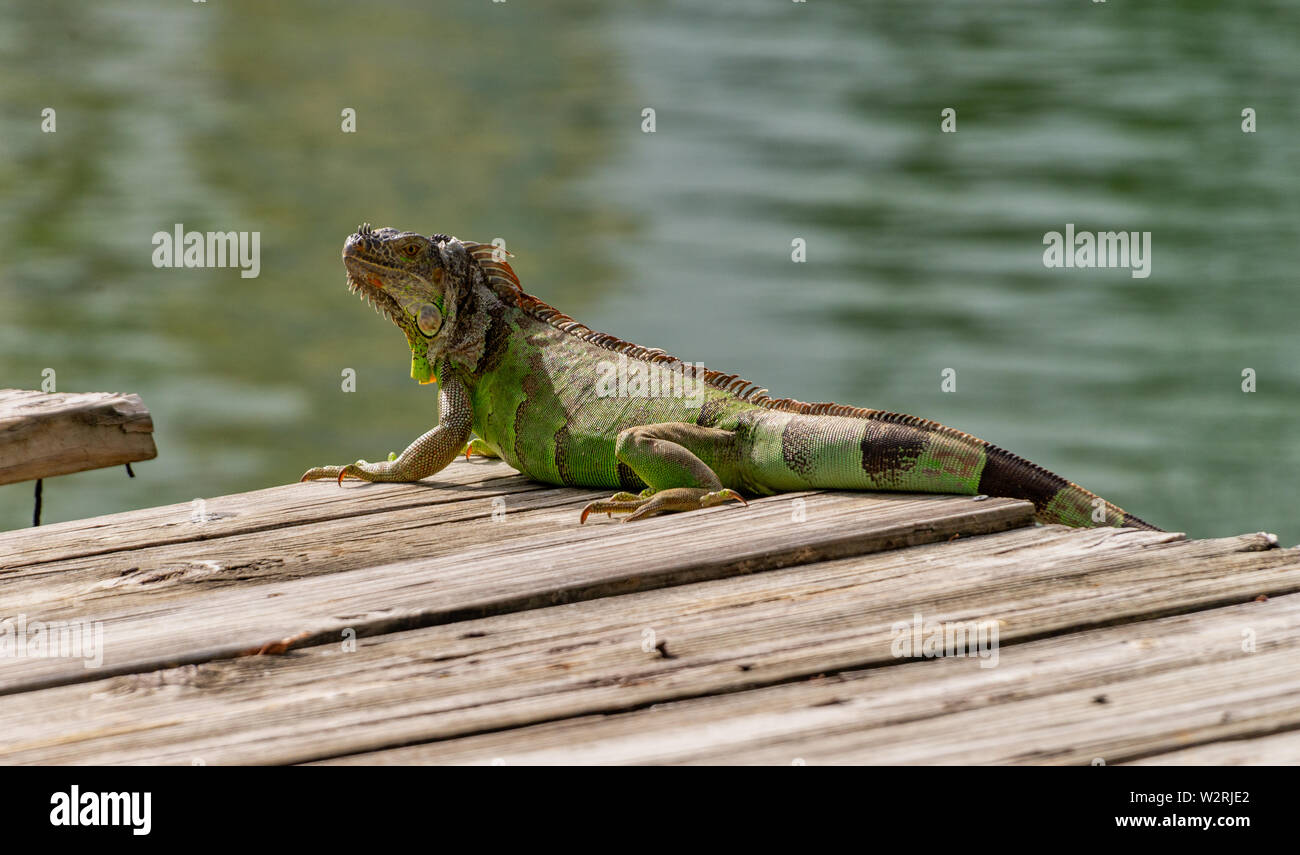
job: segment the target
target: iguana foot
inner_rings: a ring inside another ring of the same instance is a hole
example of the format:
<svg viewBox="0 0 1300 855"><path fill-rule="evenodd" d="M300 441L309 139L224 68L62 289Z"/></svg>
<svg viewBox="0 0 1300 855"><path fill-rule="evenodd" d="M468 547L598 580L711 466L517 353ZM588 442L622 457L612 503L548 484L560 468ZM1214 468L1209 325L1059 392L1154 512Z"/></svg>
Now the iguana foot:
<svg viewBox="0 0 1300 855"><path fill-rule="evenodd" d="M620 513L633 511L644 503L653 495L653 490L648 488L638 495L628 492L617 492L607 500L603 500L590 503L585 507L581 515L580 524L585 522L591 511L604 512L609 516L616 512Z"/></svg>
<svg viewBox="0 0 1300 855"><path fill-rule="evenodd" d="M579 523L584 523L591 512L604 512L608 515L626 513L625 522L641 519L667 512L695 510L719 505L731 500L735 500L747 505L746 501L734 490L724 488L716 491L700 488L667 488L657 492L645 491L640 496L625 492L616 493L609 499L592 502L583 509Z"/></svg>
<svg viewBox="0 0 1300 855"><path fill-rule="evenodd" d="M390 460L378 463L369 463L364 460L359 460L355 463L342 466L326 466L313 468L304 473L300 481L331 479L336 479L340 486L343 478L354 478L371 482L379 481L390 482L397 482L419 480L419 478L405 477L392 466L394 461Z"/></svg>

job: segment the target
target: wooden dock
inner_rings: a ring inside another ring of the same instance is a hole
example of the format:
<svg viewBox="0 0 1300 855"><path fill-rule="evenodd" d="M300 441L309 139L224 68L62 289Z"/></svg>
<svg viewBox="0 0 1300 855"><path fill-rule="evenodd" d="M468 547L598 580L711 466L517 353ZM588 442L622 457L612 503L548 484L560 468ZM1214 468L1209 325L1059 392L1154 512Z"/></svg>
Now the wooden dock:
<svg viewBox="0 0 1300 855"><path fill-rule="evenodd" d="M964 497L831 493L794 494L625 525L600 516L579 527L578 509L603 492L553 488L527 481L499 462L473 459L415 486L312 482L0 534L0 762L11 764L568 763L957 764L1300 763L1300 553L1261 533L1199 542L1163 533L1034 526L1027 502ZM996 633L997 646L969 656L899 657L899 644L928 637L933 627L976 627ZM72 631L103 640L95 655L52 644Z"/></svg>

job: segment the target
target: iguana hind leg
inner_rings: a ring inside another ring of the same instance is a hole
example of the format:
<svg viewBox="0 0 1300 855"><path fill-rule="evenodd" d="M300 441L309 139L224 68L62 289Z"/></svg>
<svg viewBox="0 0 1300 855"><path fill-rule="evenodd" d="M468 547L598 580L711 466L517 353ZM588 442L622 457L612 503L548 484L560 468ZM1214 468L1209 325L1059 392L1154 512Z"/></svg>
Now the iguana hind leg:
<svg viewBox="0 0 1300 855"><path fill-rule="evenodd" d="M718 505L730 500L745 501L737 492L724 487L717 474L698 454L714 460L723 458L733 446L735 437L732 432L683 423L661 423L631 427L621 432L616 439L615 454L617 461L626 465L649 486L639 495L623 492L617 493L609 499L590 503L583 510L580 521L584 523L591 512L628 513L624 521L638 520L665 512L691 510Z"/></svg>

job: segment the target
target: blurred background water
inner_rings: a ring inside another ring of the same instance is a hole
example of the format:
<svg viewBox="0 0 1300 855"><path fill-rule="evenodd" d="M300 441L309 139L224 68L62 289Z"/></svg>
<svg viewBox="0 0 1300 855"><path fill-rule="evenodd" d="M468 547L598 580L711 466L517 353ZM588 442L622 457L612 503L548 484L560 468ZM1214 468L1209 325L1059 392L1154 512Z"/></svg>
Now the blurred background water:
<svg viewBox="0 0 1300 855"><path fill-rule="evenodd" d="M56 369L59 391L137 391L153 412L159 456L128 480L120 467L47 480L45 521L52 522L287 483L311 465L383 458L434 423L436 394L411 382L402 335L345 292L341 243L360 221L508 243L525 288L596 328L758 381L776 394L865 405L936 418L1027 456L1163 527L1205 537L1265 529L1299 541L1300 457L1295 416L1300 413L1300 170L1297 165L1300 12L1295 4L737 1L600 3L590 0L345 3L0 0L0 387L39 388L44 367ZM1043 235L1070 222L1080 229L1151 231L1153 275L1136 280L1125 270L1048 270L1042 265ZM260 231L261 276L244 280L235 269L154 269L150 235L179 223L198 231ZM0 529L30 524L32 484L0 486ZM41 108L57 109L57 133L40 132ZM957 134L939 132L943 108L957 110ZM1258 111L1258 133L1241 132L1244 107ZM807 263L791 263L792 239L807 240ZM357 110L357 133L340 132L344 107ZM1258 392L1242 393L1242 369L1257 371ZM642 108L656 109L657 132L642 133ZM956 370L957 392L940 391L943 369ZM356 369L356 393L341 392L343 369Z"/></svg>

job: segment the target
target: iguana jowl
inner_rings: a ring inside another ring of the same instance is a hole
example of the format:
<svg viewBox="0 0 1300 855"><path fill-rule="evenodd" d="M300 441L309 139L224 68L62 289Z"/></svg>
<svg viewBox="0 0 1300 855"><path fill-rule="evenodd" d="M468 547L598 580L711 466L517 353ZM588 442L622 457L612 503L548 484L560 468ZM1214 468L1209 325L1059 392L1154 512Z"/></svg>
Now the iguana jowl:
<svg viewBox="0 0 1300 855"><path fill-rule="evenodd" d="M620 490L609 499L587 505L581 520L594 511L629 514L628 519L709 506L751 495L820 488L983 494L1032 500L1038 521L1074 525L1155 528L1065 479L985 441L925 419L877 410L776 399L737 376L702 369L588 328L526 293L496 246L364 225L344 243L348 285L395 323L407 337L414 379L440 384L440 422L391 461L312 468L302 478L408 482L434 475L462 452L497 456L532 479L554 484ZM600 367L623 359L628 374L673 371L702 385L702 400L667 393L652 397L603 395L597 389Z"/></svg>

